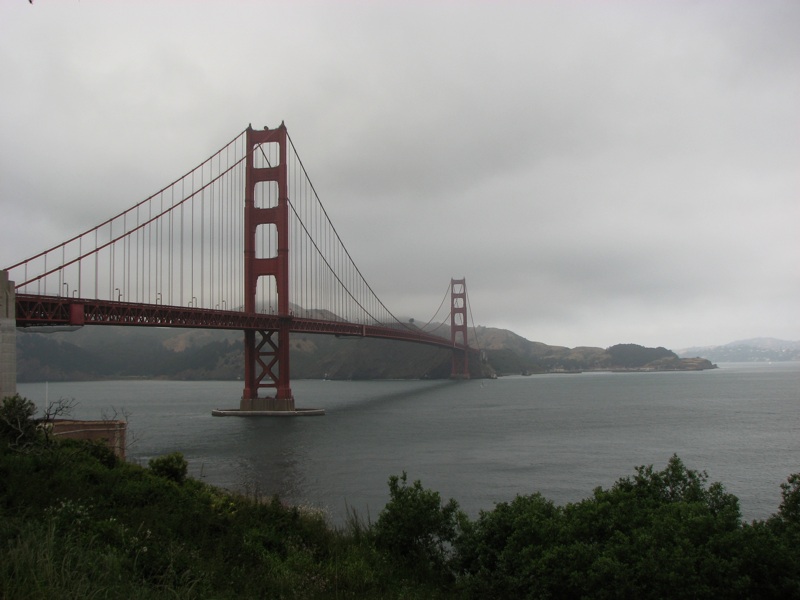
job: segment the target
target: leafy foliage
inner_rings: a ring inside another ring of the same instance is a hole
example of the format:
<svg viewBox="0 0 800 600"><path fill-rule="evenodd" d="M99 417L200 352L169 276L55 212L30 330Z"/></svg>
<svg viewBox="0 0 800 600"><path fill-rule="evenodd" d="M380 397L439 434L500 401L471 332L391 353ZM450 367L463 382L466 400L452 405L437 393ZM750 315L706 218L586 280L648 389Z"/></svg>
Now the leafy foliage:
<svg viewBox="0 0 800 600"><path fill-rule="evenodd" d="M3 398L0 407L0 444L6 447L14 449L21 448L34 442L37 435L36 424L33 418L36 412L36 407L32 401L15 394L16 395Z"/></svg>
<svg viewBox="0 0 800 600"><path fill-rule="evenodd" d="M174 452L167 455L151 459L148 464L151 471L156 475L181 484L185 481L188 468L188 464L181 452Z"/></svg>
<svg viewBox="0 0 800 600"><path fill-rule="evenodd" d="M390 498L375 524L375 540L378 548L388 553L405 566L442 575L447 573L450 560L450 548L457 538L462 524L466 519L455 500L451 499L443 505L439 493L423 488L419 479L409 485L404 471L401 476L390 476L389 483Z"/></svg>
<svg viewBox="0 0 800 600"><path fill-rule="evenodd" d="M760 525L746 526L741 523L738 500L717 483L706 486L707 475L686 468L678 457L674 455L662 472L651 467L637 467L635 476L621 479L609 490L596 489L590 498L559 508L537 494L517 497L513 502L498 504L493 511L483 512L468 537L462 540L460 553L464 575L462 582L468 596L486 598L521 597L544 598L571 597L593 598L616 597L655 598L782 597L800 581L796 567L775 558L790 556L791 551L762 554L748 550L756 545L759 549L778 540L773 531ZM770 573L775 596L763 595L764 572Z"/></svg>
<svg viewBox="0 0 800 600"><path fill-rule="evenodd" d="M95 444L70 441L53 444L47 452L16 452L0 446L0 597L9 599L70 597L129 598L800 598L800 474L788 477L778 513L764 522L742 523L737 499L674 456L662 471L643 466L608 489L597 488L587 499L561 507L538 494L519 496L469 521L453 499L443 504L439 494L402 475L389 478L389 501L373 526L352 518L348 528L332 530L321 513L284 505L279 499L238 496L186 477L186 460L178 453L154 459L148 469L112 459ZM29 405L17 399L5 408L32 418Z"/></svg>
<svg viewBox="0 0 800 600"><path fill-rule="evenodd" d="M779 508L778 516L785 526L795 529L800 533L800 474L794 474L789 476L786 482L781 484L782 492L782 502Z"/></svg>

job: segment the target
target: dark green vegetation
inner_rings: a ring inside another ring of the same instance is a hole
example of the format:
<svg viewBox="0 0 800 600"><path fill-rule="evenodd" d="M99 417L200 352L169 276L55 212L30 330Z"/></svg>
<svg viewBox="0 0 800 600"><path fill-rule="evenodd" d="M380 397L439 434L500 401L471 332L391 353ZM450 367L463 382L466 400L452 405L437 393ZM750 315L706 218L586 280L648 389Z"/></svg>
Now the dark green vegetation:
<svg viewBox="0 0 800 600"><path fill-rule="evenodd" d="M508 331L478 327L477 335L489 363L499 375L516 374L529 374L555 372L570 373L595 370L638 371L697 370L716 368L709 360L699 358L680 358L672 351L662 347L650 348L635 344L618 344L605 349L593 347L580 347L570 348L531 342Z"/></svg>
<svg viewBox="0 0 800 600"><path fill-rule="evenodd" d="M6 599L75 598L800 598L800 475L792 475L783 486L783 501L775 515L765 521L742 523L736 497L673 457L662 471L643 466L608 489L596 489L587 499L561 507L537 494L521 496L469 519L454 500L443 502L438 494L403 476L389 478L389 502L373 524L354 518L342 529L331 528L319 513L283 505L277 498L250 497L229 493L186 477L186 461L177 453L151 460L148 469L119 461L104 445L73 442L54 443L47 436L46 424L33 422L33 404L19 396L5 399L0 410L0 596Z"/></svg>
<svg viewBox="0 0 800 600"><path fill-rule="evenodd" d="M19 332L17 336L17 373L19 382L129 378L208 379L229 380L241 378L243 371L243 345L241 332L103 326L82 328L76 331L44 334ZM572 349L529 341L506 330L479 327L469 344L484 351L484 361L473 360L470 367L473 377L510 374L579 371L596 369L637 370L690 370L713 368L711 363L701 359L682 359L666 348L646 348L632 344L621 344L607 349L582 347ZM436 379L449 377L451 369L451 352L446 349L386 340L293 334L291 340L292 378L367 379ZM439 332L447 336L449 331L445 328Z"/></svg>

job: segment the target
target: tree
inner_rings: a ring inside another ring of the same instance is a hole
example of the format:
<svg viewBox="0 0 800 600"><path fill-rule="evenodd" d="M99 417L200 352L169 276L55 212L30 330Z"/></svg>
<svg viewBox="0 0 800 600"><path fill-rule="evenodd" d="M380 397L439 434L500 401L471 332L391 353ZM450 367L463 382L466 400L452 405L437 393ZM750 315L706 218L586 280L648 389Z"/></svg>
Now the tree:
<svg viewBox="0 0 800 600"><path fill-rule="evenodd" d="M0 439L3 446L12 449L17 450L27 447L35 442L37 435L37 427L34 417L37 406L31 401L17 394L3 398L0 408Z"/></svg>
<svg viewBox="0 0 800 600"><path fill-rule="evenodd" d="M430 573L445 575L449 573L452 546L461 531L462 524L466 522L466 515L460 510L457 502L451 498L446 504L442 504L439 493L423 488L419 479L409 485L404 471L401 476L391 476L389 480L390 499L380 514L374 528L375 540L378 548L387 552L406 567Z"/></svg>
<svg viewBox="0 0 800 600"><path fill-rule="evenodd" d="M740 549L743 537L738 499L716 482L708 486L706 474L688 469L677 456L673 456L663 471L651 467L638 467L634 476L621 479L608 490L598 488L585 500L559 508L537 494L517 497L511 504L498 504L494 511L482 512L472 532L458 543L466 591L474 597L489 598L518 597L547 598L575 597L592 598L682 598L747 597L752 588L743 567Z"/></svg>
<svg viewBox="0 0 800 600"><path fill-rule="evenodd" d="M519 495L513 501L498 503L493 510L480 512L478 520L470 525L456 543L463 588L470 596L478 598L512 598L535 597L541 583L544 566L543 558L556 542L563 524L563 509L538 493L528 495Z"/></svg>
<svg viewBox="0 0 800 600"><path fill-rule="evenodd" d="M174 452L163 456L151 459L148 464L152 473L160 477L166 478L181 485L185 480L187 475L188 464L181 452Z"/></svg>
<svg viewBox="0 0 800 600"><path fill-rule="evenodd" d="M800 473L796 473L789 476L786 482L781 484L782 492L782 501L779 509L778 516L786 526L794 529L800 534Z"/></svg>

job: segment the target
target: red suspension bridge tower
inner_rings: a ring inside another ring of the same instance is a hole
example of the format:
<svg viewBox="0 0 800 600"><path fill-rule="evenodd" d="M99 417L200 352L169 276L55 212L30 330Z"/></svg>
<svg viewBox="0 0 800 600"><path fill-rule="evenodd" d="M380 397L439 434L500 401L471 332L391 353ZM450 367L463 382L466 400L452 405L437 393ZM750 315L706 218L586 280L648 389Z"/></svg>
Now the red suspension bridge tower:
<svg viewBox="0 0 800 600"><path fill-rule="evenodd" d="M245 228L245 258L244 262L245 302L244 306L246 314L255 314L259 277L274 277L277 292L278 328L271 330L246 329L244 339L245 349L245 383L240 408L244 411L295 411L294 400L290 385L289 356L291 320L289 297L289 222L287 167L287 132L283 122L277 129L257 131L248 127L246 135L245 204L244 216ZM259 226L274 226L277 237L277 255L270 257L256 257L256 241ZM270 207L258 207L255 202L257 186L272 183L277 184L277 204ZM278 146L278 164L256 167L256 160L262 145L272 143ZM261 388L274 389L275 397L259 397L258 393Z"/></svg>
<svg viewBox="0 0 800 600"><path fill-rule="evenodd" d="M467 320L467 296L465 278L460 279L451 279L451 340L453 347L451 379L470 379L469 364L469 354Z"/></svg>

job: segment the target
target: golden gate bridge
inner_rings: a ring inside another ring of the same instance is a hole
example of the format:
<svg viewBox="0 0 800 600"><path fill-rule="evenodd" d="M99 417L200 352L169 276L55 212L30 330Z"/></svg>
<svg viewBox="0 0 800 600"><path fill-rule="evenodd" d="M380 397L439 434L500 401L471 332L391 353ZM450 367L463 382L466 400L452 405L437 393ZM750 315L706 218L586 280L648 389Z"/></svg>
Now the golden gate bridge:
<svg viewBox="0 0 800 600"><path fill-rule="evenodd" d="M470 357L476 352L469 347L467 323L468 302L465 279L450 279L449 338L397 319L368 284L333 226L283 123L278 128L255 130L250 126L204 162L153 195L87 231L7 268L9 279L14 281L16 326L67 325L115 325L243 330L244 334L244 384L239 414L299 414L291 389L289 347L289 333L297 332L393 339L452 349L452 378L470 378Z"/></svg>

